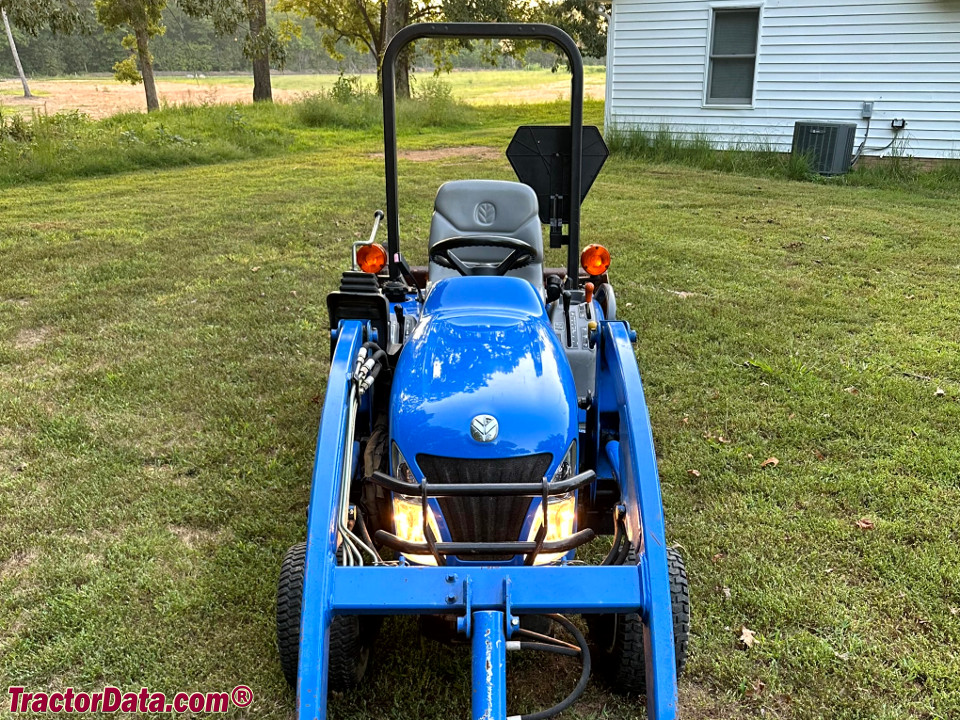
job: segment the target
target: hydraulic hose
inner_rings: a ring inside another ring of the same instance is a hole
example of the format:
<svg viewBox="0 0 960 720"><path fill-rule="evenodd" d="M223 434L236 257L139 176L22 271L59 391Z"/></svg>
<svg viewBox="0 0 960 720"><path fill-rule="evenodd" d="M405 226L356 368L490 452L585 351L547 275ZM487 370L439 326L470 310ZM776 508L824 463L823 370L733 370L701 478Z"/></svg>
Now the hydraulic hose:
<svg viewBox="0 0 960 720"><path fill-rule="evenodd" d="M364 564L362 551L366 551L375 563L382 562L368 534L363 540L349 529L348 522L349 500L353 466L354 427L359 403L359 398L373 383L387 357L386 353L375 342L365 342L358 352L354 367L353 382L350 389L346 433L344 447L343 470L341 478L341 496L337 524L342 540L344 565L351 566ZM361 520L362 533L366 529Z"/></svg>
<svg viewBox="0 0 960 720"><path fill-rule="evenodd" d="M601 563L601 565L608 565L615 564L621 550L624 541L625 531L624 525L622 519L618 519L615 530L615 534L612 546L607 555Z"/></svg>
<svg viewBox="0 0 960 720"><path fill-rule="evenodd" d="M559 640L555 638L532 631L525 628L518 628L515 633L530 639L532 641L542 644L547 643L559 647L564 647L579 652L579 646Z"/></svg>
<svg viewBox="0 0 960 720"><path fill-rule="evenodd" d="M581 676L575 688L566 698L556 705L543 711L521 715L509 716L506 720L545 720L554 716L569 708L580 696L587 686L591 671L591 662L589 649L586 639L578 628L567 618L558 614L548 614L543 617L548 617L561 625L573 637L579 647L579 652L566 646L543 643L527 643L521 641L519 645L520 649L533 649L565 655L579 654L582 659L582 669Z"/></svg>
<svg viewBox="0 0 960 720"><path fill-rule="evenodd" d="M376 551L375 545L366 526L362 512L358 512L355 527L358 531L358 535L365 545L366 548L373 551L373 555L375 560L375 564L383 563L382 559Z"/></svg>
<svg viewBox="0 0 960 720"><path fill-rule="evenodd" d="M386 353L376 343L367 341L361 346L356 359L354 371L354 378L358 385L358 390L361 395L372 385L387 357Z"/></svg>
<svg viewBox="0 0 960 720"><path fill-rule="evenodd" d="M553 644L521 641L516 643L516 648L520 650L532 650L555 653L555 654L571 656L580 656L580 649L569 648Z"/></svg>

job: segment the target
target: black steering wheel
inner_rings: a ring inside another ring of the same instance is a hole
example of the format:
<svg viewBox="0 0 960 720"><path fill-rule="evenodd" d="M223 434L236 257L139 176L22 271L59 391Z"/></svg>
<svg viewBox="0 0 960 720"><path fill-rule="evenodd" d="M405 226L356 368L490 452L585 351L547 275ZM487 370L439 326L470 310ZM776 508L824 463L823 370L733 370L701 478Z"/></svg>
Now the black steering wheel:
<svg viewBox="0 0 960 720"><path fill-rule="evenodd" d="M502 276L511 270L522 268L537 260L537 250L525 242L513 237L494 235L475 235L471 236L455 236L438 241L429 250L430 261L449 269L454 269L463 276ZM455 250L477 247L492 247L511 251L503 260L496 264L482 262L467 264L451 252Z"/></svg>

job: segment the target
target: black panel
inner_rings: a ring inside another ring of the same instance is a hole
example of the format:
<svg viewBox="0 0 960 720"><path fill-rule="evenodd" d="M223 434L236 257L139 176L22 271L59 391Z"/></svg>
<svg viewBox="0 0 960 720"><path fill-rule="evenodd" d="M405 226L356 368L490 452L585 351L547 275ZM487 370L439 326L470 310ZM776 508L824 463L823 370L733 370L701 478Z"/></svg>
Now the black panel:
<svg viewBox="0 0 960 720"><path fill-rule="evenodd" d="M454 497L437 499L453 542L499 542L525 540L519 536L532 500L528 497ZM526 456L491 460L450 458L423 454L417 455L417 463L429 484L460 484L521 482L540 483L548 470L552 457L548 452ZM470 555L469 560L504 560L503 555L481 556Z"/></svg>
<svg viewBox="0 0 960 720"><path fill-rule="evenodd" d="M331 331L337 328L341 320L356 320L369 321L377 333L377 340L386 348L389 327L388 320L389 305L386 298L378 292L372 290L372 286L364 287L365 281L357 277L348 278L347 275L367 275L363 273L345 273L341 283L353 289L348 292L330 292L326 298ZM331 357L336 341L331 339ZM375 284L376 278L372 275L368 275Z"/></svg>
<svg viewBox="0 0 960 720"><path fill-rule="evenodd" d="M505 152L519 180L533 188L538 196L540 221L549 225L552 214L551 196L563 196L564 200L560 208L560 218L564 224L570 223L570 210L569 193L571 174L571 128L567 126L520 126ZM608 151L598 128L594 126L583 126L582 131L581 201L584 199L608 156Z"/></svg>

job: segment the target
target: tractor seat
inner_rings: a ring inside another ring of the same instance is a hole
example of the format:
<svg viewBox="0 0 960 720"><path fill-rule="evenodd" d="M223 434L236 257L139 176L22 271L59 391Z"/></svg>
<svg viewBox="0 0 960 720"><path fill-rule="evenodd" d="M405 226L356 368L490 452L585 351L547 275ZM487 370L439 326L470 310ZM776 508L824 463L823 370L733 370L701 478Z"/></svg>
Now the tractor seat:
<svg viewBox="0 0 960 720"><path fill-rule="evenodd" d="M533 189L524 183L495 180L461 180L444 183L437 193L430 231L429 246L449 237L479 235L512 238L529 244L536 252L536 260L524 267L509 271L506 275L526 279L543 293L543 245L541 225L538 214L538 199ZM506 258L510 251L490 246L456 250L452 253L467 264L479 262L497 263ZM444 278L460 276L456 270L430 262L428 279L432 284Z"/></svg>

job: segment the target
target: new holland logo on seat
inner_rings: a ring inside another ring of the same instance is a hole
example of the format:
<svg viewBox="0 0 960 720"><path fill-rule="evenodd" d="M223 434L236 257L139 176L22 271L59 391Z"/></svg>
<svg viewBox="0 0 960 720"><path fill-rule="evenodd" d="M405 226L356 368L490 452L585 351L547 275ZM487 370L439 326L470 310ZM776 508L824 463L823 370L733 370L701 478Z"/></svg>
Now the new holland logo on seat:
<svg viewBox="0 0 960 720"><path fill-rule="evenodd" d="M490 225L496 220L496 208L494 204L488 201L483 201L476 206L475 217L478 223L485 225Z"/></svg>
<svg viewBox="0 0 960 720"><path fill-rule="evenodd" d="M493 416L487 415L479 415L473 418L470 428L472 437L479 442L490 442L496 439L498 432L498 422Z"/></svg>

